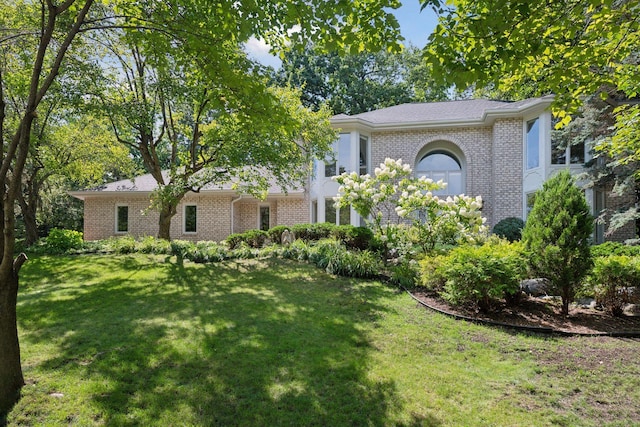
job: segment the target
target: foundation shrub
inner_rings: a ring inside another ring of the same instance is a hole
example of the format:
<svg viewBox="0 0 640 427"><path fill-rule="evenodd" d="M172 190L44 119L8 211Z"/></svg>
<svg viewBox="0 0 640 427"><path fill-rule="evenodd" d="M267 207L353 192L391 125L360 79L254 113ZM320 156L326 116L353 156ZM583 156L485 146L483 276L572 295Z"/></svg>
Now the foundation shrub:
<svg viewBox="0 0 640 427"><path fill-rule="evenodd" d="M329 238L334 228L336 228L336 225L331 223L315 223L313 224L297 224L292 226L291 229L297 239L301 239L307 242L314 241L320 241L318 240Z"/></svg>
<svg viewBox="0 0 640 427"><path fill-rule="evenodd" d="M503 219L496 224L493 229L494 234L511 242L518 241L522 238L522 230L525 224L521 218L513 217L508 217Z"/></svg>
<svg viewBox="0 0 640 427"><path fill-rule="evenodd" d="M500 239L492 239L481 246L466 245L455 248L446 256L435 257L435 263L423 262L423 273L428 274L434 274L433 278L427 280L431 288L440 289L440 295L451 304L471 306L484 311L490 311L500 299L512 301L515 295L519 293L519 283L524 273L523 262L519 244L512 244Z"/></svg>
<svg viewBox="0 0 640 427"><path fill-rule="evenodd" d="M590 252L592 257L606 257L612 255L637 256L640 256L640 246L635 246L627 245L623 243L619 242L613 242L609 241L598 245L590 246Z"/></svg>
<svg viewBox="0 0 640 427"><path fill-rule="evenodd" d="M594 259L594 266L590 274L588 282L593 286L595 298L598 303L602 304L607 311L615 316L621 316L625 305L629 303L636 303L640 302L640 257L632 257L625 255L611 255L606 257L602 256Z"/></svg>
<svg viewBox="0 0 640 427"><path fill-rule="evenodd" d="M353 249L362 250L371 249L374 236L373 231L369 228L350 225L341 225L336 227L331 231L331 236L342 242L348 249Z"/></svg>
<svg viewBox="0 0 640 427"><path fill-rule="evenodd" d="M171 254L171 245L170 241L163 239L159 239L152 236L146 236L137 242L136 247L137 252L153 254Z"/></svg>
<svg viewBox="0 0 640 427"><path fill-rule="evenodd" d="M277 244L281 244L281 241L282 233L287 230L290 230L290 226L280 225L278 226L273 227L266 231L268 239L273 243Z"/></svg>

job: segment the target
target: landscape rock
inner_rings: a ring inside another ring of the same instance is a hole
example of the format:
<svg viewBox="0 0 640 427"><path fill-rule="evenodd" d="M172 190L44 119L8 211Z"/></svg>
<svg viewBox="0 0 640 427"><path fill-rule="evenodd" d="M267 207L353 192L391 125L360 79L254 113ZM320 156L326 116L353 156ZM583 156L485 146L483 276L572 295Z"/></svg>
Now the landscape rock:
<svg viewBox="0 0 640 427"><path fill-rule="evenodd" d="M547 293L550 284L548 279L542 278L535 278L533 279L528 279L520 281L520 288L525 294L536 297L547 295Z"/></svg>

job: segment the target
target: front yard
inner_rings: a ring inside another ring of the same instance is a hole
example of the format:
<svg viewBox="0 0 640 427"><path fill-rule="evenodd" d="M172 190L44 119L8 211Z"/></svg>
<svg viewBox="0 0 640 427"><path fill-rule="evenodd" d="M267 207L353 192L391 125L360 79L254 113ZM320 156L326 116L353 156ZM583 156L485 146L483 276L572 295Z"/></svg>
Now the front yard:
<svg viewBox="0 0 640 427"><path fill-rule="evenodd" d="M22 269L18 311L24 374L27 382L20 401L9 415L9 425L434 425L506 425L510 426L553 425L640 425L640 341L608 338L567 338L520 334L457 321L418 307L408 295L379 282L331 276L311 265L278 259L231 261L215 264L197 264L162 255L88 255L69 257L34 257Z"/></svg>

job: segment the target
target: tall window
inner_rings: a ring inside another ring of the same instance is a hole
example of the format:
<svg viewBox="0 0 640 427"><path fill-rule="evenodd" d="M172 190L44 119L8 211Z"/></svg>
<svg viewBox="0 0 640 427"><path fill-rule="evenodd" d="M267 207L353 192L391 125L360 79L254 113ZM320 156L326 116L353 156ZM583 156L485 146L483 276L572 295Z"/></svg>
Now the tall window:
<svg viewBox="0 0 640 427"><path fill-rule="evenodd" d="M359 151L359 174L364 175L368 173L368 137L364 136L360 136Z"/></svg>
<svg viewBox="0 0 640 427"><path fill-rule="evenodd" d="M260 206L259 211L259 226L260 230L267 231L270 227L270 207L268 206Z"/></svg>
<svg viewBox="0 0 640 427"><path fill-rule="evenodd" d="M124 233L128 232L128 206L117 206L116 213L116 232L120 233Z"/></svg>
<svg viewBox="0 0 640 427"><path fill-rule="evenodd" d="M325 222L344 225L345 224L350 224L350 207L343 207L337 210L333 198L326 198L325 201Z"/></svg>
<svg viewBox="0 0 640 427"><path fill-rule="evenodd" d="M442 180L448 184L445 189L434 192L434 194L441 195L456 195L464 193L463 185L462 168L458 160L448 153L441 151L430 153L423 157L418 163L416 167L416 175L419 177L424 176L435 181Z"/></svg>
<svg viewBox="0 0 640 427"><path fill-rule="evenodd" d="M585 160L585 147L584 143L567 146L561 141L554 139L552 142L552 164L556 165L575 164L584 164ZM568 158L570 162L566 162Z"/></svg>
<svg viewBox="0 0 640 427"><path fill-rule="evenodd" d="M538 118L527 122L526 127L526 165L527 169L531 169L539 167L539 150L540 152L539 143L539 122Z"/></svg>
<svg viewBox="0 0 640 427"><path fill-rule="evenodd" d="M349 170L350 156L350 133L344 133L340 135L339 140L334 145L334 151L335 161L329 163L325 163L325 177L330 177L338 175Z"/></svg>
<svg viewBox="0 0 640 427"><path fill-rule="evenodd" d="M197 205L185 205L184 212L184 229L185 233L195 233L197 230Z"/></svg>

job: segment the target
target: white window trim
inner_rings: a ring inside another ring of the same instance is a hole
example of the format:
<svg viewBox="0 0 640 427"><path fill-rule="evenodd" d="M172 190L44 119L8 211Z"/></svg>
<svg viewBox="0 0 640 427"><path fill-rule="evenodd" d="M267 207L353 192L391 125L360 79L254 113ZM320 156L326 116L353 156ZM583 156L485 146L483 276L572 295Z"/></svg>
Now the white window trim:
<svg viewBox="0 0 640 427"><path fill-rule="evenodd" d="M129 210L129 204L120 203L116 204L115 213L115 226L114 224L115 233L118 234L123 235L129 233L130 225ZM127 209L127 230L125 231L119 231L119 217L118 212L120 207L126 207Z"/></svg>
<svg viewBox="0 0 640 427"><path fill-rule="evenodd" d="M195 203L189 203L183 205L182 214L182 230L183 234L192 235L193 235L197 234L198 230L198 205ZM187 211L187 207L191 207L189 206L194 206L196 210L196 231L187 231L186 228Z"/></svg>

